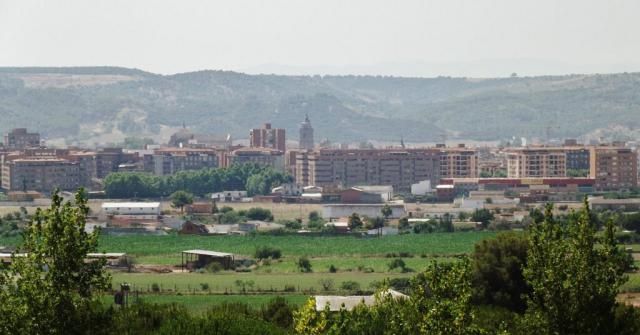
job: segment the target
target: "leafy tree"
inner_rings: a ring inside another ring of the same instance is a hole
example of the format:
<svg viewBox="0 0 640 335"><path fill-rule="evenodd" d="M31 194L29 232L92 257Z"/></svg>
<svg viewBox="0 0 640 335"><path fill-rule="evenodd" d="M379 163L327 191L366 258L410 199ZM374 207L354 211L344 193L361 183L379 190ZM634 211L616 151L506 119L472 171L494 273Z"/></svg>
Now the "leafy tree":
<svg viewBox="0 0 640 335"><path fill-rule="evenodd" d="M393 269L400 268L404 273L404 269L406 268L406 265L404 261L400 258L396 258L388 264L388 267L390 271L395 270Z"/></svg>
<svg viewBox="0 0 640 335"><path fill-rule="evenodd" d="M282 254L281 250L276 248L265 246L256 249L255 255L256 259L260 260L265 259L271 258L272 259L277 259L281 258Z"/></svg>
<svg viewBox="0 0 640 335"><path fill-rule="evenodd" d="M273 220L273 216L270 210L269 209L257 208L250 208L246 213L247 218L252 220L271 221Z"/></svg>
<svg viewBox="0 0 640 335"><path fill-rule="evenodd" d="M321 219L321 218L318 212L314 210L309 213L308 216L309 221L316 221Z"/></svg>
<svg viewBox="0 0 640 335"><path fill-rule="evenodd" d="M353 231L363 226L363 225L362 221L360 217L357 213L353 213L350 217L349 215L348 222L349 228Z"/></svg>
<svg viewBox="0 0 640 335"><path fill-rule="evenodd" d="M219 209L217 205L216 201L213 201L212 206L211 214L217 214L219 213Z"/></svg>
<svg viewBox="0 0 640 335"><path fill-rule="evenodd" d="M185 211L184 210L184 206L187 205L192 204L194 200L193 195L187 192L183 191L175 191L171 196L171 202L173 207L176 208L180 208L181 212Z"/></svg>
<svg viewBox="0 0 640 335"><path fill-rule="evenodd" d="M298 267L300 270L300 271L305 273L312 272L312 266L308 258L306 257L300 257L297 262Z"/></svg>
<svg viewBox="0 0 640 335"><path fill-rule="evenodd" d="M608 222L603 238L598 238L586 198L583 208L565 224L557 223L552 214L552 206L547 204L544 222L531 226L527 262L524 271L524 277L532 288L532 294L527 300L528 307L525 315L524 326L535 334L608 334L612 330L615 317L616 297L619 287L626 279L622 264L623 255L615 240L613 222Z"/></svg>
<svg viewBox="0 0 640 335"><path fill-rule="evenodd" d="M481 222L485 229L494 218L494 215L487 209L484 208L480 209L475 209L471 216L471 220L475 222Z"/></svg>
<svg viewBox="0 0 640 335"><path fill-rule="evenodd" d="M525 297L530 294L531 289L524 280L523 268L526 264L528 245L527 237L523 234L510 232L498 234L495 238L483 240L476 244L472 258L474 301L483 304L501 306L522 314L526 308Z"/></svg>
<svg viewBox="0 0 640 335"><path fill-rule="evenodd" d="M544 221L544 214L541 210L537 208L534 208L529 211L529 215L530 216L534 223L540 223Z"/></svg>
<svg viewBox="0 0 640 335"><path fill-rule="evenodd" d="M321 278L319 281L320 285L322 286L324 291L330 291L333 289L334 285L334 280L329 278Z"/></svg>
<svg viewBox="0 0 640 335"><path fill-rule="evenodd" d="M228 206L224 206L220 209L220 213L224 213L223 214L234 211L234 209L232 207Z"/></svg>
<svg viewBox="0 0 640 335"><path fill-rule="evenodd" d="M384 218L378 216L373 218L369 218L368 222L367 223L367 228L370 229L378 229L378 235L381 235L381 229L385 226L385 222Z"/></svg>
<svg viewBox="0 0 640 335"><path fill-rule="evenodd" d="M412 296L412 303L420 315L419 334L475 334L481 332L472 323L474 316L471 306L472 291L471 286L471 269L468 259L464 258L461 262L445 263L432 262L424 273L416 277L414 281L414 292Z"/></svg>
<svg viewBox="0 0 640 335"><path fill-rule="evenodd" d="M381 213L385 220L389 220L387 219L392 215L392 211L391 207L387 204L386 204L382 207L381 212Z"/></svg>
<svg viewBox="0 0 640 335"><path fill-rule="evenodd" d="M452 218L452 214L446 213L440 218L439 219L439 227L438 227L440 232L454 232L454 227Z"/></svg>
<svg viewBox="0 0 640 335"><path fill-rule="evenodd" d="M76 195L74 203L68 202L64 203L57 191L53 193L51 208L44 210L38 209L25 231L23 241L18 251L27 253L26 257L13 257L11 266L4 271L0 271L0 334L83 334L89 332L92 326L91 320L96 309L97 299L101 290L106 290L110 285L110 276L104 271L105 259L100 259L89 262L85 261L88 253L97 252L98 240L98 231L88 234L84 231L88 211L86 193L81 188Z"/></svg>
<svg viewBox="0 0 640 335"><path fill-rule="evenodd" d="M398 229L401 231L405 231L409 229L410 227L409 219L406 217L402 217L398 222Z"/></svg>

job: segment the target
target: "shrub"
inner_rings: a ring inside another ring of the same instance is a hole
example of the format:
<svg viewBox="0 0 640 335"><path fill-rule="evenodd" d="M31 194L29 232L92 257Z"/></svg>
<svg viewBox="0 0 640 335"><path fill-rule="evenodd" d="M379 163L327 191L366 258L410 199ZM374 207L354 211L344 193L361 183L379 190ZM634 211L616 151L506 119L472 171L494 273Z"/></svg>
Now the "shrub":
<svg viewBox="0 0 640 335"><path fill-rule="evenodd" d="M262 319L269 322L277 325L285 329L289 329L293 324L293 313L294 309L288 303L284 297L276 297L267 304L261 308L261 313Z"/></svg>
<svg viewBox="0 0 640 335"><path fill-rule="evenodd" d="M404 271L406 267L406 265L404 261L400 258L397 258L388 264L388 267L390 271L395 269L398 268L399 268Z"/></svg>
<svg viewBox="0 0 640 335"><path fill-rule="evenodd" d="M294 292L296 291L296 287L294 285L286 284L285 284L284 288L284 292Z"/></svg>
<svg viewBox="0 0 640 335"><path fill-rule="evenodd" d="M159 284L154 282L153 284L152 282L151 289L152 291L158 293L156 292L160 292L160 288Z"/></svg>
<svg viewBox="0 0 640 335"><path fill-rule="evenodd" d="M310 262L308 258L306 257L300 257L298 260L297 265L301 272L307 273L312 272L312 267Z"/></svg>
<svg viewBox="0 0 640 335"><path fill-rule="evenodd" d="M294 230L298 230L302 228L302 222L298 219L295 220L283 222L286 229Z"/></svg>
<svg viewBox="0 0 640 335"><path fill-rule="evenodd" d="M332 263L329 268L329 272L332 273L336 273L337 271L337 269Z"/></svg>
<svg viewBox="0 0 640 335"><path fill-rule="evenodd" d="M343 281L341 284L341 289L348 291L359 291L360 289L360 285L358 282L354 281Z"/></svg>
<svg viewBox="0 0 640 335"><path fill-rule="evenodd" d="M206 271L212 273L216 273L222 270L223 270L223 266L220 263L216 262L211 262L205 267Z"/></svg>
<svg viewBox="0 0 640 335"><path fill-rule="evenodd" d="M323 278L319 280L320 285L322 286L324 291L328 291L332 290L334 285L334 281L331 279L327 278Z"/></svg>
<svg viewBox="0 0 640 335"><path fill-rule="evenodd" d="M277 259L281 258L282 254L280 249L278 249L266 246L262 246L264 247L259 247L256 249L255 256L258 260L266 259L270 258L273 259Z"/></svg>
<svg viewBox="0 0 640 335"><path fill-rule="evenodd" d="M233 210L233 208L228 206L223 206L219 211L224 214L225 213L232 212Z"/></svg>
<svg viewBox="0 0 640 335"><path fill-rule="evenodd" d="M267 209L259 208L250 208L246 213L247 218L252 220L271 221L273 220L273 216L271 211Z"/></svg>
<svg viewBox="0 0 640 335"><path fill-rule="evenodd" d="M389 281L389 286L394 289L400 291L408 291L411 285L411 281L410 278L394 278Z"/></svg>
<svg viewBox="0 0 640 335"><path fill-rule="evenodd" d="M208 290L209 288L209 284L207 283L200 283L201 290L204 291Z"/></svg>

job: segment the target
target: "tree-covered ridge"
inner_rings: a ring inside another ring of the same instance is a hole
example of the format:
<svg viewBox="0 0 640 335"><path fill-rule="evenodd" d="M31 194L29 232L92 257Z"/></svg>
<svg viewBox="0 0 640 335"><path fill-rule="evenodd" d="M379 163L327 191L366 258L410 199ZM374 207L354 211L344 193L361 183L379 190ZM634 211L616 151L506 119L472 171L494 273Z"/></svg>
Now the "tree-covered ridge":
<svg viewBox="0 0 640 335"><path fill-rule="evenodd" d="M246 190L249 195L261 195L270 193L272 188L293 180L291 176L267 167L263 167L252 164L243 165L235 165L228 168L194 170L196 171L182 171L170 176L157 176L145 173L122 172L109 174L105 179L105 184L104 188L107 196L111 198L149 198L166 197L178 191L185 191L198 196L204 196L211 193L227 190Z"/></svg>
<svg viewBox="0 0 640 335"><path fill-rule="evenodd" d="M308 113L318 137L339 141L359 141L369 139L418 141L437 140L444 131L463 138L476 139L496 139L514 136L543 137L550 131L552 136L579 136L610 125L623 125L633 128L639 126L637 114L640 110L640 74L576 75L490 79L448 78L407 78L363 76L301 76L251 75L221 71L203 71L163 76L130 69L99 67L95 68L0 68L0 113L3 117L0 131L27 125L42 132L48 137L64 136L85 139L96 134L124 133L147 136L157 135L163 126L178 127L184 122L199 132L230 133L237 138L247 136L247 130L268 121L295 134L299 123ZM113 80L110 76L119 76L132 80ZM95 78L85 81L79 80L93 74ZM47 85L32 85L44 81Z"/></svg>

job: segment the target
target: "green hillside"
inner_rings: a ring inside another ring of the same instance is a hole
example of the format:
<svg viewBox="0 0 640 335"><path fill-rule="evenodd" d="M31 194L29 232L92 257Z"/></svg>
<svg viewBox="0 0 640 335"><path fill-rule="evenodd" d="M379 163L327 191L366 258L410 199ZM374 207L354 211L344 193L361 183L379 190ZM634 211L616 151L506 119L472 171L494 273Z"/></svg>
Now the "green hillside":
<svg viewBox="0 0 640 335"><path fill-rule="evenodd" d="M185 123L197 132L224 133L229 132L237 138L247 137L247 129L268 122L287 129L290 138L296 139L298 124L308 112L318 139L327 138L333 141L351 141L376 140L397 141L402 137L407 141L434 141L446 132L450 138L493 140L515 136L544 137L550 127L557 137L569 136L574 137L613 125L623 125L633 128L640 127L640 74L577 75L496 79L438 78L405 78L362 76L297 76L251 75L219 71L204 71L164 76L131 69L104 67L85 68L0 68L0 132L16 127L29 127L50 138L63 137L74 140L83 140L105 134L130 135L157 135Z"/></svg>

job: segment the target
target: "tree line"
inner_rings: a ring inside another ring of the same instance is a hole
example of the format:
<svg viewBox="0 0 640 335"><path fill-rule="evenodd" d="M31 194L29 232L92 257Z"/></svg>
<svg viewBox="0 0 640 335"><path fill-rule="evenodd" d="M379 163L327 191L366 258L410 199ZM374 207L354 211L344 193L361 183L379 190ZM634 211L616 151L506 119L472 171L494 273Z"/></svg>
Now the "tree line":
<svg viewBox="0 0 640 335"><path fill-rule="evenodd" d="M104 188L107 198L149 198L166 197L178 191L185 191L201 197L211 193L227 190L246 190L250 196L268 194L274 186L293 181L291 176L275 169L254 164L235 165L228 168L205 169L189 171L181 171L171 176L156 176L148 173L130 172L118 172L109 174L104 181Z"/></svg>

